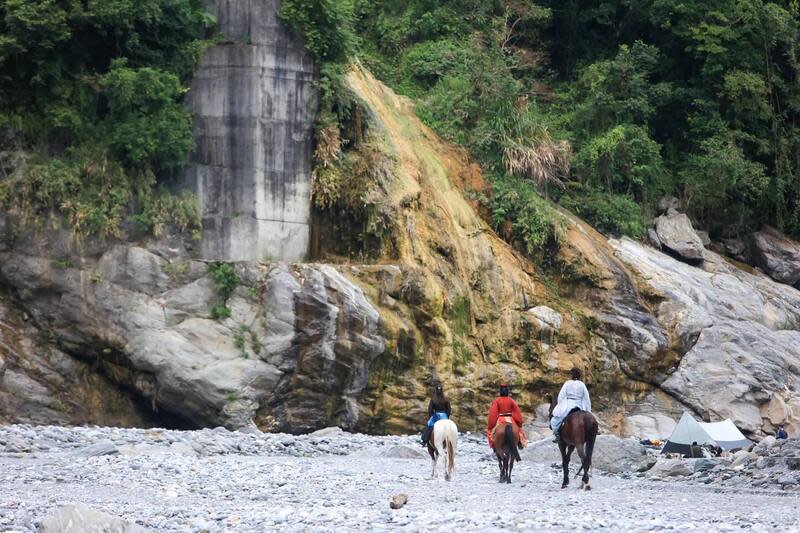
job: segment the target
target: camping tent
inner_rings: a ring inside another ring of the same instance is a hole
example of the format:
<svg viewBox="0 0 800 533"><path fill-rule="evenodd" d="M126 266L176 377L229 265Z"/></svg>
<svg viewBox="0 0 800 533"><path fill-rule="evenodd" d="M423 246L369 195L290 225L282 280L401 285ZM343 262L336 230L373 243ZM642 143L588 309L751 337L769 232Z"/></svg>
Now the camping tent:
<svg viewBox="0 0 800 533"><path fill-rule="evenodd" d="M693 442L702 445L712 440L725 451L748 447L752 442L746 438L733 423L729 418L721 422L707 423L698 422L689 413L684 412L680 420L662 449L660 453L681 453L688 456Z"/></svg>

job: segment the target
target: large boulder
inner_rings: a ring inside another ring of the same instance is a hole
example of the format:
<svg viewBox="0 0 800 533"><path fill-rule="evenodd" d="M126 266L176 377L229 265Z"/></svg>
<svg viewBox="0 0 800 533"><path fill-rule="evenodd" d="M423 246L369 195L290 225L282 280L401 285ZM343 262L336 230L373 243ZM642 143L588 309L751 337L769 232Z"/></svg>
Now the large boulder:
<svg viewBox="0 0 800 533"><path fill-rule="evenodd" d="M663 458L659 458L649 471L648 475L652 477L661 479L675 477L683 477L692 475L695 472L693 463L689 460L683 459Z"/></svg>
<svg viewBox="0 0 800 533"><path fill-rule="evenodd" d="M768 405L778 393L788 406L799 397L800 369L796 363L800 358L800 292L756 273L745 272L708 250L701 268L691 266L628 239L610 242L617 250L617 256L643 279L647 290L659 297L653 311L657 320L669 333L672 343L661 352L660 357L671 362L672 367L653 377L662 389L709 420L731 419L742 431L759 433L772 427L769 418L779 416ZM796 423L800 415L787 409L782 412Z"/></svg>
<svg viewBox="0 0 800 533"><path fill-rule="evenodd" d="M357 402L367 383L371 362L386 349L379 331L380 316L361 290L331 265L286 266L239 262L236 267L239 284L226 303L232 316L217 321L208 317L211 306L223 304L205 263L184 257L164 257L160 243L119 244L90 255L54 260L48 250L70 250L60 235L50 233L30 240L33 245L24 248L19 242L7 252L0 252L0 277L15 288L25 308L68 352L84 357L108 379L148 400L154 409L179 416L183 423L199 426L247 427L255 420L264 428L302 433L330 425L354 429L360 412ZM0 408L10 379L18 379L15 369L8 368L0 385ZM27 372L28 380L37 373Z"/></svg>
<svg viewBox="0 0 800 533"><path fill-rule="evenodd" d="M695 231L687 215L683 214L668 214L657 217L656 224L656 234L661 245L683 259L688 261L697 262L703 259L704 246L702 240Z"/></svg>
<svg viewBox="0 0 800 533"><path fill-rule="evenodd" d="M136 524L110 515L83 505L68 505L60 508L51 515L42 520L38 528L38 533L146 533L148 530Z"/></svg>
<svg viewBox="0 0 800 533"><path fill-rule="evenodd" d="M779 282L795 286L800 280L800 243L789 238L779 232L773 228L767 227L761 231L755 232L752 237L753 249L753 262L773 279Z"/></svg>

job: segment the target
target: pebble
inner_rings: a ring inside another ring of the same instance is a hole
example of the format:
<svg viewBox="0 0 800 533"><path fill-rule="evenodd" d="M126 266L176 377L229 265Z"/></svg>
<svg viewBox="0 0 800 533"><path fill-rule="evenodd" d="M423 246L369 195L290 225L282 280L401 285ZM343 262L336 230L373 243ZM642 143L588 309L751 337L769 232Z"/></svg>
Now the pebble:
<svg viewBox="0 0 800 533"><path fill-rule="evenodd" d="M438 480L429 480L431 463L417 443L418 436L370 436L333 430L313 436L228 431L222 428L193 431L12 425L0 427L0 530L33 531L53 510L70 503L81 503L155 531L225 531L304 530L313 531L466 530L473 531L522 530L575 531L601 527L609 531L711 530L736 531L761 527L765 523L753 514L755 509L764 517L780 516L783 530L800 530L800 507L787 505L786 494L800 492L800 471L790 469L798 450L796 441L761 447L764 468L757 469L755 459L740 470L733 470L725 460L696 461L690 475L655 481L646 474L605 474L593 471L591 493L581 492L574 477L568 489L560 490L561 474L557 465L524 461L515 465L511 484L498 484L496 460L480 436L460 436L453 482L444 481L441 461ZM400 494L409 497L398 510L390 510L387 501ZM517 502L513 516L504 511L511 502Z"/></svg>

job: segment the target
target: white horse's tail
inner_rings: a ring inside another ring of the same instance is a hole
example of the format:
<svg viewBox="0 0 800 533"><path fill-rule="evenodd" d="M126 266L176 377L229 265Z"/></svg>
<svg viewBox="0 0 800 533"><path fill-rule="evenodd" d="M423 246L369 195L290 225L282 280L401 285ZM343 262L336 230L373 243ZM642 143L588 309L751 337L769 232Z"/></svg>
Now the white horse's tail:
<svg viewBox="0 0 800 533"><path fill-rule="evenodd" d="M448 420L449 424L448 423L445 429L445 441L447 448L447 469L451 474L454 470L455 466L455 456L457 445L458 432L457 427L454 422Z"/></svg>

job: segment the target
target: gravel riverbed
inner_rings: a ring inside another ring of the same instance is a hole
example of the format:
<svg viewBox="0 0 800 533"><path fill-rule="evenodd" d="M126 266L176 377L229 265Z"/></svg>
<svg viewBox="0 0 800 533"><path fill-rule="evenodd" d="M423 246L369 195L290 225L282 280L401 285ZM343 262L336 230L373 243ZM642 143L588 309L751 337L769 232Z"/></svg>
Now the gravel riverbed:
<svg viewBox="0 0 800 533"><path fill-rule="evenodd" d="M155 531L338 531L437 530L492 531L525 530L570 531L602 528L608 531L759 531L800 529L800 513L795 493L704 485L688 481L658 482L636 474L609 475L594 471L592 492L579 491L577 480L566 490L560 490L560 473L552 464L524 461L515 466L512 485L497 484L497 464L480 435L460 435L454 480L445 482L441 463L439 479L430 480L430 462L415 443L417 437L377 437L331 431L305 436L232 432L223 429L187 431L99 428L37 427L18 425L0 428L0 531L31 531L63 504L83 504ZM389 509L390 496L407 493L409 502L399 510Z"/></svg>

